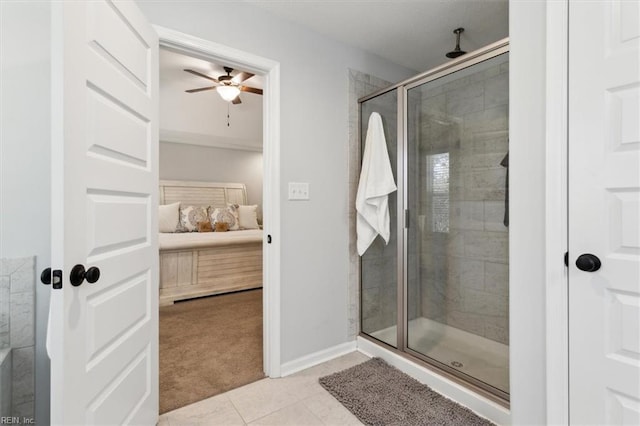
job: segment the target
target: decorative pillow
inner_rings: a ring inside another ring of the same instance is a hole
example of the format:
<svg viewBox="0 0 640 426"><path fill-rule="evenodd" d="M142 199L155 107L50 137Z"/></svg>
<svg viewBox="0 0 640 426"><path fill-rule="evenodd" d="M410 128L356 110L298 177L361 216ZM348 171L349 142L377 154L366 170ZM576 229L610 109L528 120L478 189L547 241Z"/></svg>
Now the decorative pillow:
<svg viewBox="0 0 640 426"><path fill-rule="evenodd" d="M213 230L211 222L207 219L208 220L198 222L197 225L197 232L212 232Z"/></svg>
<svg viewBox="0 0 640 426"><path fill-rule="evenodd" d="M229 206L234 206L238 212L239 222L239 229L259 229L259 225L257 219L257 205L241 205L233 204Z"/></svg>
<svg viewBox="0 0 640 426"><path fill-rule="evenodd" d="M214 227L217 222L227 222L229 230L239 230L239 222L237 209L231 205L225 208L217 208L213 209L211 206L209 209L209 218Z"/></svg>
<svg viewBox="0 0 640 426"><path fill-rule="evenodd" d="M159 205L159 217L158 215L159 232L164 233L175 233L179 225L179 212L180 202L166 205Z"/></svg>
<svg viewBox="0 0 640 426"><path fill-rule="evenodd" d="M225 232L229 230L229 226L228 223L224 222L217 222L215 225L215 232Z"/></svg>
<svg viewBox="0 0 640 426"><path fill-rule="evenodd" d="M182 232L196 232L198 229L198 222L208 221L207 211L206 207L192 206L188 206L180 210L180 226Z"/></svg>

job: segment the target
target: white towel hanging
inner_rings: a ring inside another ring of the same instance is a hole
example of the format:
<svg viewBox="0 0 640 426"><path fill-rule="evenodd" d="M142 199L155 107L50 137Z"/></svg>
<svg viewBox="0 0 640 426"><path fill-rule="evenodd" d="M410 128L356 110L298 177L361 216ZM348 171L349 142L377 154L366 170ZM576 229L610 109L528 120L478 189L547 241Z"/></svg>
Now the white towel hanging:
<svg viewBox="0 0 640 426"><path fill-rule="evenodd" d="M361 257L375 239L380 234L387 244L390 236L390 221L388 205L388 195L397 190L389 158L381 115L374 111L369 118L362 165L356 200L357 220L357 247L358 253Z"/></svg>

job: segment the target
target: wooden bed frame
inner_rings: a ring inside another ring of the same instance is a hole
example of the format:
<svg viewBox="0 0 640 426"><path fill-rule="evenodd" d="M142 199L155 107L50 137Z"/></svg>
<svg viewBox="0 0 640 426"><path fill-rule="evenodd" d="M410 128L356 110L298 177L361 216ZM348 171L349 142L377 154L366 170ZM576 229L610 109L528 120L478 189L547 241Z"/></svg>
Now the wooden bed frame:
<svg viewBox="0 0 640 426"><path fill-rule="evenodd" d="M169 305L178 300L262 287L262 241L229 245L190 249L160 250L160 305ZM193 205L200 206L226 207L227 203L247 204L246 185L239 183L219 183L184 181L164 181L160 182L159 201L160 205L181 202L183 206Z"/></svg>

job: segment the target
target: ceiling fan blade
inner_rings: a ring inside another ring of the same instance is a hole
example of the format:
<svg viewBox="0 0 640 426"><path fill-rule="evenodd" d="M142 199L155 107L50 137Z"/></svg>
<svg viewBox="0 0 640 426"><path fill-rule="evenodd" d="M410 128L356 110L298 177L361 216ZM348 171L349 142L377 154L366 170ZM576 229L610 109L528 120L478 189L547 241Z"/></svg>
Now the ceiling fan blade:
<svg viewBox="0 0 640 426"><path fill-rule="evenodd" d="M240 73L233 77L232 82L238 84L254 76L255 74L250 73L246 72L240 72Z"/></svg>
<svg viewBox="0 0 640 426"><path fill-rule="evenodd" d="M208 79L217 83L219 83L219 81L218 80L214 78L194 70L189 69L185 69L183 70L194 75Z"/></svg>
<svg viewBox="0 0 640 426"><path fill-rule="evenodd" d="M232 101L233 104L238 104L242 103L242 102L239 95L237 96Z"/></svg>
<svg viewBox="0 0 640 426"><path fill-rule="evenodd" d="M191 89L185 91L188 93L193 93L210 90L216 90L218 86L213 86L209 87L195 89Z"/></svg>
<svg viewBox="0 0 640 426"><path fill-rule="evenodd" d="M263 90L261 89L255 88L248 86L239 86L239 89L244 92L248 92L257 94L261 95L263 94Z"/></svg>

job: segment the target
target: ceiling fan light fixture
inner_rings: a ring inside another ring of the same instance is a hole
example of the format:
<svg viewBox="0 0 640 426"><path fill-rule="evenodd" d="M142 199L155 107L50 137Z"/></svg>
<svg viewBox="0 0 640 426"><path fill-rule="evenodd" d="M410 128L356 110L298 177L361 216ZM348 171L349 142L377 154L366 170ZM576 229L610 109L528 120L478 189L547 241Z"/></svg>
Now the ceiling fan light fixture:
<svg viewBox="0 0 640 426"><path fill-rule="evenodd" d="M222 85L224 86L220 86L216 89L219 94L224 100L228 102L232 101L240 94L240 90L237 86L227 85Z"/></svg>

